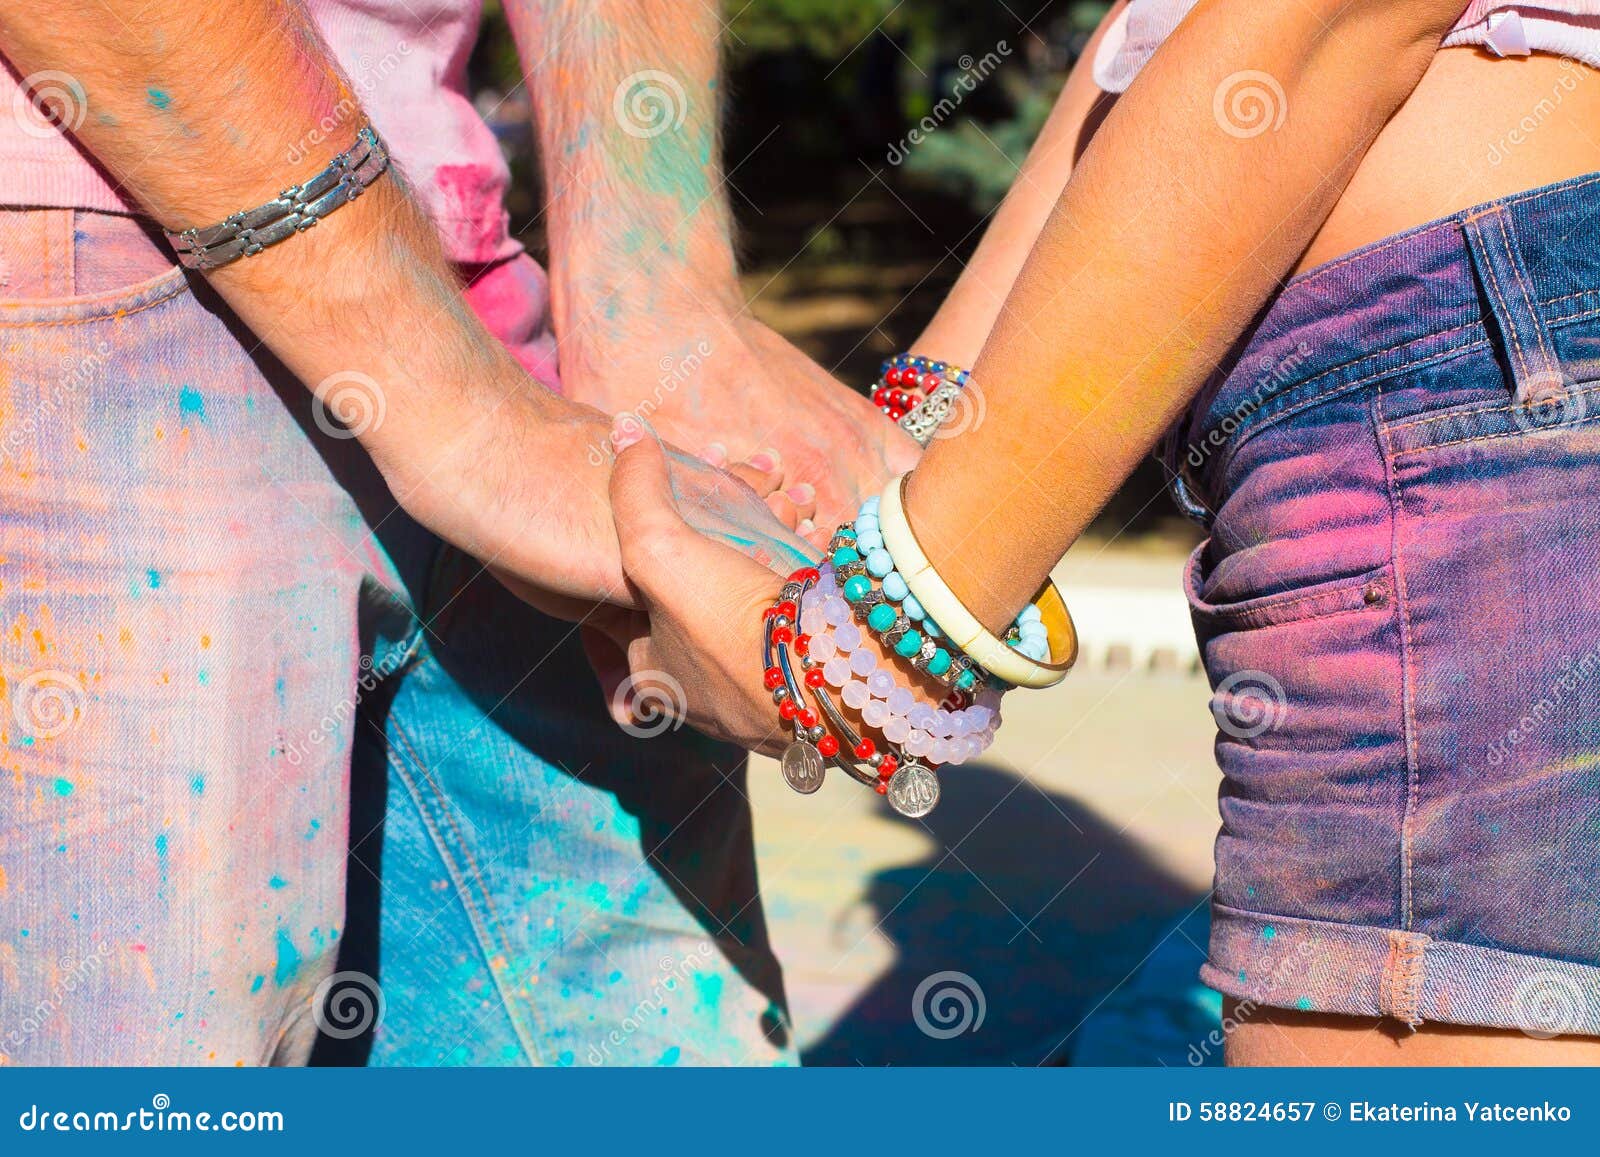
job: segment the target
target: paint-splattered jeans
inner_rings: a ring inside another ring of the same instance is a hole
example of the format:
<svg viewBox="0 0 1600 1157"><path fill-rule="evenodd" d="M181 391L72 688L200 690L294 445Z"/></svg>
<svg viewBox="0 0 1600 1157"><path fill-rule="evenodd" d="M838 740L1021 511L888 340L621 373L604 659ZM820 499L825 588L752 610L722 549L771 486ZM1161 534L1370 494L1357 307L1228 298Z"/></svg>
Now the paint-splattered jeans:
<svg viewBox="0 0 1600 1157"><path fill-rule="evenodd" d="M1268 308L1238 359L1205 395L1170 443L1179 497L1212 531L1186 572L1194 616L1214 694L1223 789L1208 984L1245 1001L1325 1012L1554 1032L1600 1034L1600 245L1600 175L1508 198L1389 239L1295 279Z"/></svg>
<svg viewBox="0 0 1600 1157"><path fill-rule="evenodd" d="M190 284L129 218L55 210L0 213L0 663L4 679L0 743L0 1060L28 1064L246 1064L306 1062L318 1040L337 1060L349 1033L383 1013L368 1039L372 1063L773 1063L789 1059L781 987L756 893L751 826L739 754L678 732L643 741L620 734L606 718L569 626L537 616L400 513L368 462L200 283ZM515 262L483 273L472 297L514 349L539 327L512 308L524 267Z"/></svg>

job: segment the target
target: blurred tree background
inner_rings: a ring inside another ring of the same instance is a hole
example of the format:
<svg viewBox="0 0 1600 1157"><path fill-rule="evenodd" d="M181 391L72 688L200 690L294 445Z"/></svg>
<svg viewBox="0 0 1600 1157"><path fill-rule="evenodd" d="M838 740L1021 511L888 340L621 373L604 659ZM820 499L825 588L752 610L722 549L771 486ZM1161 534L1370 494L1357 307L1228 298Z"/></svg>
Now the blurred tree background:
<svg viewBox="0 0 1600 1157"><path fill-rule="evenodd" d="M752 310L853 386L868 387L881 359L913 342L961 270L1052 106L1066 75L1111 3L1105 0L769 0L725 4L725 161ZM485 31L471 65L473 83L514 165L513 227L534 252L542 252L537 174L515 50L495 0L485 0ZM1161 481L1154 466L1134 478L1102 522L1108 532L1134 519L1139 530L1189 537L1167 502L1150 502ZM927 116L938 126L913 144L907 136Z"/></svg>

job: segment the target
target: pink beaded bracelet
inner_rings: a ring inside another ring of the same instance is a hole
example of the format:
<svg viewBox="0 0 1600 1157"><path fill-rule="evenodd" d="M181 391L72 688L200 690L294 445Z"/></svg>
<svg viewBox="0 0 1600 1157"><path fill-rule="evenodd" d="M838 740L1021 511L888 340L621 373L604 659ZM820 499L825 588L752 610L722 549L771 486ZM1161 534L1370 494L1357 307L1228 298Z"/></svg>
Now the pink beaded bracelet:
<svg viewBox="0 0 1600 1157"><path fill-rule="evenodd" d="M984 689L973 705L955 711L930 705L896 680L890 668L881 667L843 599L833 569L824 563L819 582L800 600L801 627L810 638L809 656L820 664L824 681L838 689L845 705L859 712L864 723L881 731L886 739L903 747L906 753L939 764L960 764L977 757L991 744L1000 722L1000 692Z"/></svg>

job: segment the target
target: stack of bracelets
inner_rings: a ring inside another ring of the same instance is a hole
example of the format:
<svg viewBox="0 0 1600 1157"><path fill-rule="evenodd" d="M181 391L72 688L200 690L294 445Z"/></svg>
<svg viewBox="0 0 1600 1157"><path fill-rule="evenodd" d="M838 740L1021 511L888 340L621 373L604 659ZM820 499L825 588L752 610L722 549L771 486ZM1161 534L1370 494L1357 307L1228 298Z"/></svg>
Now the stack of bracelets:
<svg viewBox="0 0 1600 1157"><path fill-rule="evenodd" d="M792 573L764 615L763 682L794 737L780 758L784 779L796 791L809 795L821 786L828 763L884 796L897 812L915 818L929 813L941 798L937 767L974 760L988 748L999 726L1001 694L1015 686L1046 687L1061 681L1077 655L1076 635L1060 593L1049 581L1001 638L989 633L959 601L929 563L906 520L901 498L903 476L863 504L855 520L836 529L823 562ZM891 368L916 368L921 358L891 362Z"/></svg>
<svg viewBox="0 0 1600 1157"><path fill-rule="evenodd" d="M940 361L905 353L884 361L872 395L873 403L892 421L896 422L920 444L926 446L939 426L954 409L956 401L970 382L970 371Z"/></svg>

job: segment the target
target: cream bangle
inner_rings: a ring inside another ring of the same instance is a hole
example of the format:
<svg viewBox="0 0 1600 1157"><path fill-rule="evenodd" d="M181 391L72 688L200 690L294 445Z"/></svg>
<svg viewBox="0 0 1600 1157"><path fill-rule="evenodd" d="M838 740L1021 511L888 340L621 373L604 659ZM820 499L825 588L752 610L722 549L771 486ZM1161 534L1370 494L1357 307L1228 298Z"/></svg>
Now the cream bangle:
<svg viewBox="0 0 1600 1157"><path fill-rule="evenodd" d="M1049 639L1051 662L1045 664L1022 654L988 631L957 597L933 567L910 526L903 506L903 488L907 474L891 480L880 497L878 516L883 543L912 594L951 643L992 674L1014 686L1039 689L1055 685L1063 679L1077 657L1077 638L1070 614L1054 582L1048 579L1032 601L1038 608Z"/></svg>

